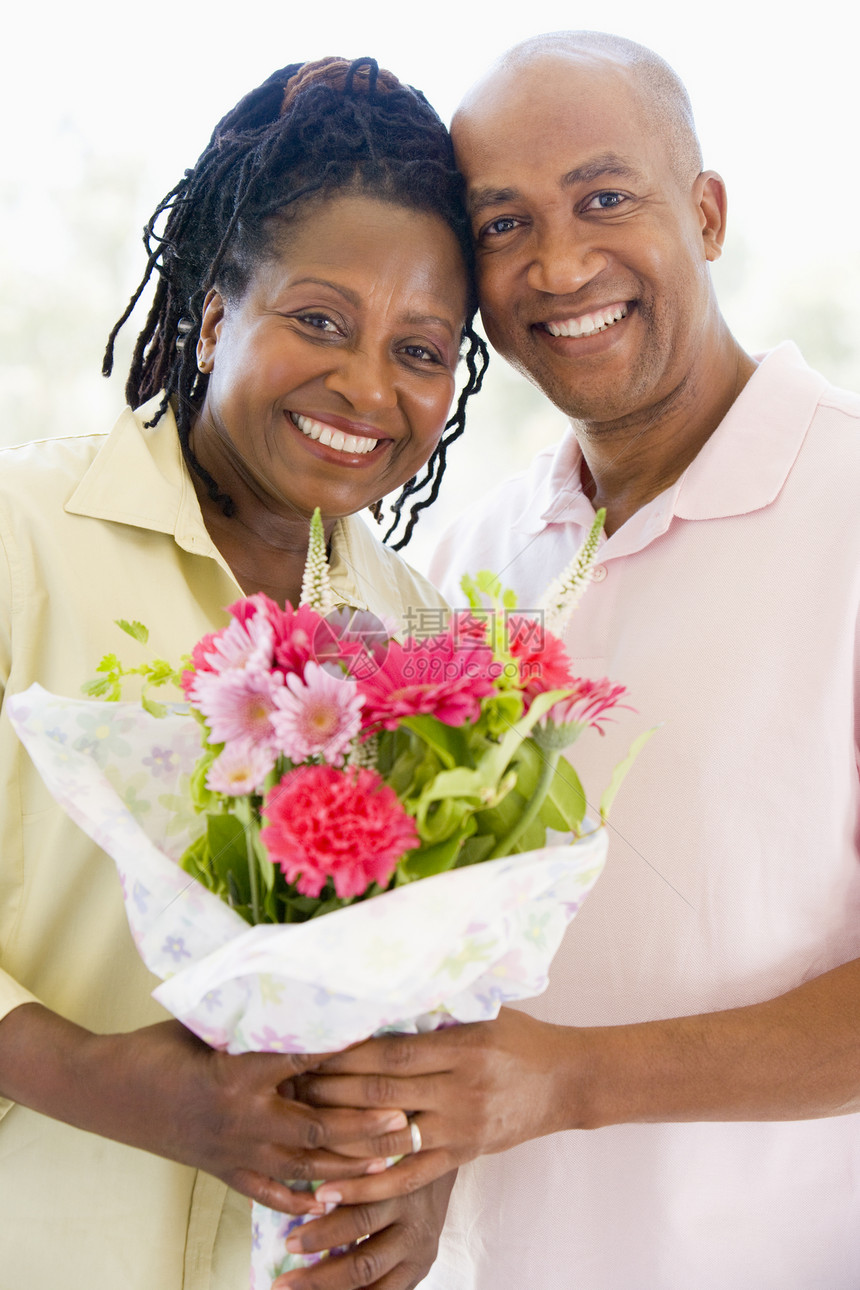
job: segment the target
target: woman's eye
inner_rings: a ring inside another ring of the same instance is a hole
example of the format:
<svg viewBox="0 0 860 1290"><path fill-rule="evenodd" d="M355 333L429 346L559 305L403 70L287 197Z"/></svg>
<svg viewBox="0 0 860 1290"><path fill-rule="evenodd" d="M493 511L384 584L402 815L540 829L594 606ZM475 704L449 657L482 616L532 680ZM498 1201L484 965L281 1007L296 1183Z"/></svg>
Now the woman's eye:
<svg viewBox="0 0 860 1290"><path fill-rule="evenodd" d="M611 210L616 209L627 200L625 195L616 191L604 191L594 195L586 204L585 210Z"/></svg>
<svg viewBox="0 0 860 1290"><path fill-rule="evenodd" d="M298 315L300 321L317 330L327 333L336 333L340 330L335 322L329 317L323 314L309 313Z"/></svg>
<svg viewBox="0 0 860 1290"><path fill-rule="evenodd" d="M423 363L434 364L438 364L442 361L439 355L435 350L423 345L415 343L404 346L402 352L410 358L416 359Z"/></svg>

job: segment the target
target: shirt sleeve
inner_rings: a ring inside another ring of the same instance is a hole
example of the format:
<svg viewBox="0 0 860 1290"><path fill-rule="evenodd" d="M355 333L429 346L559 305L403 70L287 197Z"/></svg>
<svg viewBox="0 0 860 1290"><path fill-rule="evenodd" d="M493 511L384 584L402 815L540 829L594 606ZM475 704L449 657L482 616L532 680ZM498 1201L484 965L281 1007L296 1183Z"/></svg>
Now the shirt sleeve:
<svg viewBox="0 0 860 1290"><path fill-rule="evenodd" d="M0 528L0 710L2 706L11 666L11 616L12 594L9 561L5 536ZM0 967L0 1018L22 1003L35 1001L35 996ZM4 1099L0 1099L0 1116L9 1105ZM0 825L0 839L4 833Z"/></svg>

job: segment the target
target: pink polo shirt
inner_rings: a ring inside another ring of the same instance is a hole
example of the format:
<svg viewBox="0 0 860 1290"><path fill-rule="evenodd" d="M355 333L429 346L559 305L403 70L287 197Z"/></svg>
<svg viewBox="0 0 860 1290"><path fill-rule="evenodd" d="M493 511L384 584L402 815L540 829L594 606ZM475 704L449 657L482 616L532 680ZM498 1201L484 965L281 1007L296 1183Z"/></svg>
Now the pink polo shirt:
<svg viewBox="0 0 860 1290"><path fill-rule="evenodd" d="M624 682L637 713L621 713L602 740L589 732L572 753L593 804L636 733L662 722L615 800L607 869L572 925L553 965L550 988L527 1009L547 1021L577 1025L614 1024L697 1013L766 1000L860 954L860 866L858 862L857 623L860 594L860 398L832 388L787 343L765 357L727 416L679 481L638 512L601 545L595 579L564 635L578 672ZM438 1262L422 1286L426 1290L852 1290L860 1286L860 1115L801 1122L623 1126L559 1134L477 1162L460 1172ZM528 610L574 553L594 517L580 488L580 448L572 432L447 532L430 572L454 604L463 602L457 587L461 572L493 568Z"/></svg>

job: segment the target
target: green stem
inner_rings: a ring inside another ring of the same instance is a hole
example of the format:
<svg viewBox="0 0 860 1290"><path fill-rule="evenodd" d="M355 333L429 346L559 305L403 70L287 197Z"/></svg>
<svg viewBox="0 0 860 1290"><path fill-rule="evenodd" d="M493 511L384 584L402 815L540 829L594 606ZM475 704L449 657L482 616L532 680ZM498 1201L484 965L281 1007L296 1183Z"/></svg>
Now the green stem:
<svg viewBox="0 0 860 1290"><path fill-rule="evenodd" d="M250 889L252 922L256 925L262 922L259 886L259 874L253 839L254 822L253 817L253 809L251 799L239 797L236 804L237 813L244 827L248 872Z"/></svg>
<svg viewBox="0 0 860 1290"><path fill-rule="evenodd" d="M522 814L507 833L497 844L489 858L494 859L511 854L518 840L536 818L544 802L562 750L552 750L544 753L544 765L534 792Z"/></svg>

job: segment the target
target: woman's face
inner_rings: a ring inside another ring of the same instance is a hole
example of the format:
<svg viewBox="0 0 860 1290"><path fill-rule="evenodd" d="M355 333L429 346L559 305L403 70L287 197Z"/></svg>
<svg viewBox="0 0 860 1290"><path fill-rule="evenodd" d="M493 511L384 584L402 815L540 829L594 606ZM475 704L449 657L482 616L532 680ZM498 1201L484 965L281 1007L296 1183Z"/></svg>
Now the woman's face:
<svg viewBox="0 0 860 1290"><path fill-rule="evenodd" d="M234 494L242 515L252 508L286 518L310 516L317 505L327 519L354 513L399 487L422 467L438 442L452 402L467 295L464 261L454 234L439 217L352 194L314 203L288 226L272 258L260 262L240 299L229 300L210 290L204 308L197 358L211 371L204 401L193 429L194 450L225 492Z"/></svg>

